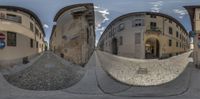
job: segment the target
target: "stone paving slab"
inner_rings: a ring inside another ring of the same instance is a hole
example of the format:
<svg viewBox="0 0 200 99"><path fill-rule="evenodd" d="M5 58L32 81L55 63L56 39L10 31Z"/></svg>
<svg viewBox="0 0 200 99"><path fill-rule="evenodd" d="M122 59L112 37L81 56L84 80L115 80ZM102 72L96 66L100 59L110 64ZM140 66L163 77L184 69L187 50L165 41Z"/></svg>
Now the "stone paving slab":
<svg viewBox="0 0 200 99"><path fill-rule="evenodd" d="M12 74L8 75L4 75L4 76L8 81L10 83L20 88L31 90L57 90L66 88L71 86L76 83L82 78L84 73L84 69L80 66L76 66L72 64L69 63L66 65L61 62L60 63L61 59L56 58L53 54L54 53L46 53L41 57L34 63L29 67L19 72Z"/></svg>
<svg viewBox="0 0 200 99"><path fill-rule="evenodd" d="M106 72L111 76L117 80L123 83L136 86L149 86L158 85L169 82L173 80L181 74L187 66L188 63L192 61L190 57L189 59L189 56L191 52L185 53L181 55L176 56L166 59L160 60L154 59L150 60L146 60L138 59L128 58L112 55L108 53L99 51L97 51L97 52L101 65Z"/></svg>
<svg viewBox="0 0 200 99"><path fill-rule="evenodd" d="M142 96L144 97L123 96L114 96L111 94L98 94L100 95L93 94L87 95L89 94L75 94L66 92L62 90L52 91L34 91L21 89L14 86L13 86L7 82L1 74L0 75L0 99L139 99L137 98L142 99L198 99L200 98L199 94L200 86L199 87L200 79L200 71L194 68L194 66L192 66L192 74L190 86L191 86L186 93L182 94L183 95L174 96L166 97L168 96L162 97L148 97ZM85 67L89 67L91 66L87 66ZM86 78L88 77L83 77ZM89 62L88 64L90 64ZM91 67L93 67L92 65ZM87 87L89 87L88 85Z"/></svg>
<svg viewBox="0 0 200 99"><path fill-rule="evenodd" d="M75 85L61 91L77 94L88 94L93 95L91 94L100 95L104 94L99 88L97 82L95 73L96 71L95 72L96 68L96 54L93 54L88 62L85 67L86 72L83 78L76 84Z"/></svg>
<svg viewBox="0 0 200 99"><path fill-rule="evenodd" d="M191 66L193 66L193 64L191 63L187 65L190 65L184 71L181 75L174 80L168 83L156 86L141 87L137 86L128 85L123 83L121 83L118 81L114 80L114 78L108 76L108 73L102 69L100 62L97 63L98 70L98 74L97 76L99 85L103 91L103 92L114 95L119 96L131 97L148 96L167 96L178 95L183 93L187 91L189 86L191 70ZM98 56L97 59L98 61Z"/></svg>

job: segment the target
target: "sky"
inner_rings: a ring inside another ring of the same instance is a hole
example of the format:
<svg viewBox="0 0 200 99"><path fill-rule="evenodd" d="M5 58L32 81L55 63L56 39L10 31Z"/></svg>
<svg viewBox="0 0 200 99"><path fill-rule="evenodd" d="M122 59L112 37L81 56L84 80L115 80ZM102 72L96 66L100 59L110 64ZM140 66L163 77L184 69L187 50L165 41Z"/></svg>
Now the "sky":
<svg viewBox="0 0 200 99"><path fill-rule="evenodd" d="M0 0L0 5L18 6L21 7L28 9L34 12L40 19L43 25L44 30L46 35L45 40L48 41L50 37L53 24L54 24L53 19L57 12L64 7L75 4L82 3L92 3L94 4L95 12L96 42L97 43L101 35L106 27L111 21L120 16L129 13L134 12L145 11L158 12L162 13L167 14L175 18L183 24L183 26L188 30L186 31L191 31L191 25L188 13L187 12L182 6L189 5L200 5L200 0Z"/></svg>

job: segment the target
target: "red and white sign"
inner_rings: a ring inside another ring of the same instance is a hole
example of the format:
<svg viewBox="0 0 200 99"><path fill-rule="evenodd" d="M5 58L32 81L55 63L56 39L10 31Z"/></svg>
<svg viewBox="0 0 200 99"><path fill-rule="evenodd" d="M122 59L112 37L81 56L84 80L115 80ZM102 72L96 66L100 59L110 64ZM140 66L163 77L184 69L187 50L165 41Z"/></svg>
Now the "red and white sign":
<svg viewBox="0 0 200 99"><path fill-rule="evenodd" d="M4 40L5 39L5 35L2 33L0 33L0 40Z"/></svg>

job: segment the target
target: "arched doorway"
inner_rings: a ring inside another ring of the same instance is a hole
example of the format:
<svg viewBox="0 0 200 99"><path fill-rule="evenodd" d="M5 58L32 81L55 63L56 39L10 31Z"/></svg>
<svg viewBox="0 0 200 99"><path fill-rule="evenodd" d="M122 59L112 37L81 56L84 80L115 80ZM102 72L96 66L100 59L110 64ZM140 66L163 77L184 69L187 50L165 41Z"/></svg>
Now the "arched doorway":
<svg viewBox="0 0 200 99"><path fill-rule="evenodd" d="M159 41L155 38L149 38L145 43L145 57L146 59L150 59L159 58L160 54L160 45Z"/></svg>
<svg viewBox="0 0 200 99"><path fill-rule="evenodd" d="M112 40L112 53L115 55L119 54L118 53L118 48L117 43L118 45L117 40L118 39L114 38Z"/></svg>

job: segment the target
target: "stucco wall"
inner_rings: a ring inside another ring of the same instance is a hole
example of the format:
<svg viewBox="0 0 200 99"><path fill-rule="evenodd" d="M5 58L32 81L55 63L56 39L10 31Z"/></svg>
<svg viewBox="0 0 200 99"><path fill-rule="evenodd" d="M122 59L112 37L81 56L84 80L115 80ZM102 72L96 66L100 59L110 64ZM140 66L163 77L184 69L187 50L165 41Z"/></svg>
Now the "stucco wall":
<svg viewBox="0 0 200 99"><path fill-rule="evenodd" d="M117 55L128 57L141 58L145 58L145 43L148 39L153 38L157 39L159 42L160 48L160 57L168 57L170 54L175 55L189 50L189 39L188 35L186 35L185 31L176 23L172 21L172 23L170 23L168 18L160 16L156 16L156 18L151 18L150 15L145 14L141 15L133 15L127 16L117 21L112 23L104 32L99 42L101 44L103 44L103 50L107 52L112 53L112 40L113 38L117 38L119 41L119 37L122 36L123 38L123 45L119 45L118 43L118 53ZM149 34L146 32L149 28L150 30L150 22L156 22L157 26L157 27L160 31L159 35L157 34L152 34L154 33ZM144 26L133 27L133 21L136 19L144 19ZM140 44L135 44L135 35L136 33L140 33L141 35L141 40ZM118 31L114 32L113 31L113 29L118 29L118 26L122 23L126 24L125 25L125 29L119 32ZM169 27L171 27L173 31L173 35L169 34ZM173 40L172 41L172 45L170 48L169 43L169 39ZM186 41L184 41L180 39L180 35L186 39ZM184 47L180 47L180 43L186 47L184 51ZM111 31L111 33L113 33L113 36L109 36ZM178 37L176 37L176 32L178 32ZM178 42L178 47L176 47L176 42Z"/></svg>

